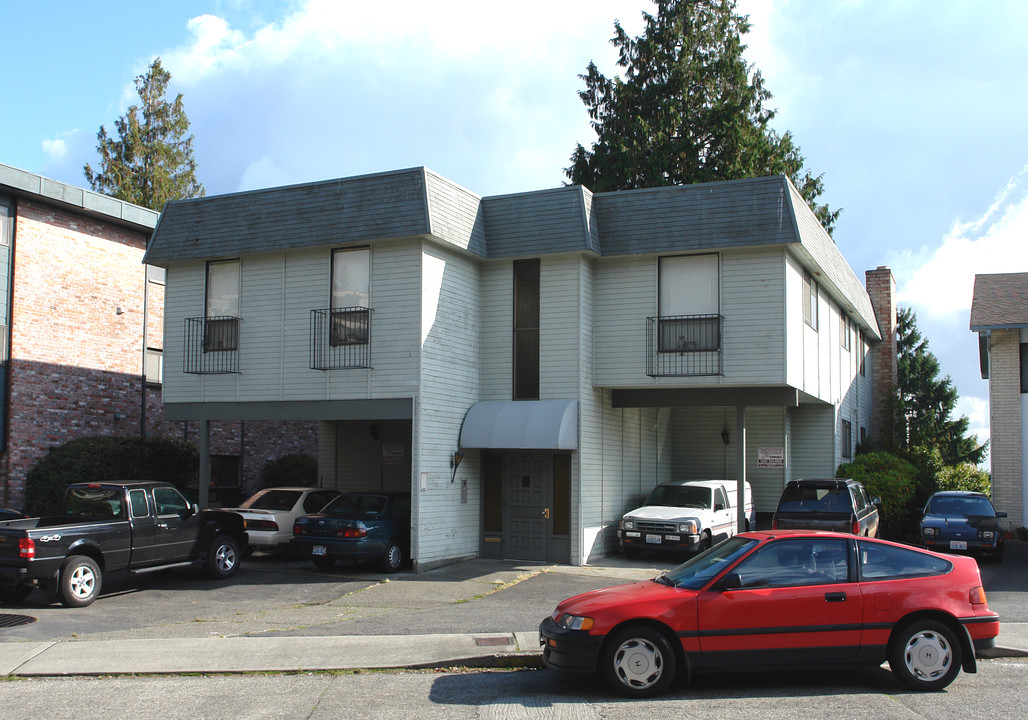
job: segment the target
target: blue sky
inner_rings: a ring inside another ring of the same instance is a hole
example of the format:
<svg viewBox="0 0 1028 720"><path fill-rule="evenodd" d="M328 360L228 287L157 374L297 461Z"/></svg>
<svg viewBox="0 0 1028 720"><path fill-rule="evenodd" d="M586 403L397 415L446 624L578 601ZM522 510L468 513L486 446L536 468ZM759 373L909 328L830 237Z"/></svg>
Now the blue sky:
<svg viewBox="0 0 1028 720"><path fill-rule="evenodd" d="M0 123L0 162L84 187L83 163L96 163L96 133L136 101L132 80L160 55L191 120L200 180L212 194L425 165L483 196L558 186L575 144L592 140L578 77L591 59L609 74L615 71L615 51L608 43L616 17L632 35L642 28L640 12L655 7L646 0L523 0L518 3L398 0L377 6L348 0L178 0L174 3L62 2L4 3L7 34L0 49L6 110ZM751 17L748 58L761 70L778 112L775 128L792 131L812 171L825 174L826 202L843 209L834 238L858 276L882 264L894 269L901 304L915 308L920 328L961 394L960 410L983 439L988 436L987 385L978 374L977 341L967 328L974 273L1028 271L1028 94L1024 77L1028 3L1018 0L975 3L958 0L739 0L739 10Z"/></svg>

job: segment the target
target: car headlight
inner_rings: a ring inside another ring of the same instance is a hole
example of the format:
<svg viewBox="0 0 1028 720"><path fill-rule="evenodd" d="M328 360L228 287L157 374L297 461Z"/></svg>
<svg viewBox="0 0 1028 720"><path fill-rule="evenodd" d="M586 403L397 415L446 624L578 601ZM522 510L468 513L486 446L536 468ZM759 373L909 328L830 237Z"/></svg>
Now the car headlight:
<svg viewBox="0 0 1028 720"><path fill-rule="evenodd" d="M995 531L991 530L984 530L981 535L984 540L993 540L995 537Z"/></svg>
<svg viewBox="0 0 1028 720"><path fill-rule="evenodd" d="M924 537L929 538L937 537L939 534L939 529L932 527L922 527L922 533Z"/></svg>
<svg viewBox="0 0 1028 720"><path fill-rule="evenodd" d="M634 530L634 524L635 526L634 520L630 519L623 519L621 525L623 530Z"/></svg>
<svg viewBox="0 0 1028 720"><path fill-rule="evenodd" d="M594 625L594 619L590 617L575 616L563 613L556 609L551 617L559 627L571 630L591 630Z"/></svg>
<svg viewBox="0 0 1028 720"><path fill-rule="evenodd" d="M678 530L680 533L691 534L698 534L698 522L695 520L690 520L685 522L679 523Z"/></svg>

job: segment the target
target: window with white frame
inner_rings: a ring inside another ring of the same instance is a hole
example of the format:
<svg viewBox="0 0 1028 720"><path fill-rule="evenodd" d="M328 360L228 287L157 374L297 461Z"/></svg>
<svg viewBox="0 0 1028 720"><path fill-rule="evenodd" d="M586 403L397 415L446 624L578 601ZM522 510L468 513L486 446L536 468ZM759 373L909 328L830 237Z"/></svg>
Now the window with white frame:
<svg viewBox="0 0 1028 720"><path fill-rule="evenodd" d="M815 330L818 330L818 285L809 272L804 271L803 276L803 310L805 323Z"/></svg>
<svg viewBox="0 0 1028 720"><path fill-rule="evenodd" d="M330 346L352 345L368 345L370 336L370 247L355 248L334 250L332 254Z"/></svg>
<svg viewBox="0 0 1028 720"><path fill-rule="evenodd" d="M842 456L845 458L852 458L852 423L848 420L841 420L842 432Z"/></svg>
<svg viewBox="0 0 1028 720"><path fill-rule="evenodd" d="M658 295L658 352L685 352L718 351L721 346L720 303L719 292L719 256L715 254L660 257L659 262Z"/></svg>
<svg viewBox="0 0 1028 720"><path fill-rule="evenodd" d="M207 264L205 321L203 352L233 351L238 349L240 304L240 263L238 259L233 260L213 261Z"/></svg>
<svg viewBox="0 0 1028 720"><path fill-rule="evenodd" d="M849 351L851 348L851 326L849 318L843 313L840 316L841 345L843 349Z"/></svg>

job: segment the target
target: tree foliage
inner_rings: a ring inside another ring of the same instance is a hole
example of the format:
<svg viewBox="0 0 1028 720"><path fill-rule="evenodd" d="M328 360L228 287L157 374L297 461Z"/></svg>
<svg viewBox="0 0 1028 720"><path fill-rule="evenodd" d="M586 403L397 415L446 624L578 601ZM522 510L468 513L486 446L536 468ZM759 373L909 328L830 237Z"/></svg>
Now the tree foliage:
<svg viewBox="0 0 1028 720"><path fill-rule="evenodd" d="M991 478L989 473L970 463L960 463L954 466L946 467L941 469L938 475L938 490L952 490L980 492L986 494L991 494Z"/></svg>
<svg viewBox="0 0 1028 720"><path fill-rule="evenodd" d="M880 498L882 502L880 509L880 522L887 531L890 537L897 539L910 532L913 509L911 502L915 497L917 469L907 460L884 451L879 451L856 456L852 462L840 465L837 470L836 477L853 479L863 483L869 494Z"/></svg>
<svg viewBox="0 0 1028 720"><path fill-rule="evenodd" d="M315 487L318 483L318 470L316 458L304 453L295 453L281 456L266 463L260 474L260 487L264 488L284 486L298 486Z"/></svg>
<svg viewBox="0 0 1028 720"><path fill-rule="evenodd" d="M840 212L816 201L823 191L823 176L803 170L804 159L790 132L779 134L769 125L776 113L766 105L772 98L759 71L744 61L742 38L750 29L747 17L735 13L736 0L656 0L657 14L643 13L645 28L641 36L631 39L617 21L611 43L617 47L624 77L607 78L591 62L582 78L587 88L578 93L588 110L597 138L590 151L578 143L565 172L572 183L584 185L598 192L695 183L780 174L788 176L829 233Z"/></svg>
<svg viewBox="0 0 1028 720"><path fill-rule="evenodd" d="M197 483L198 469L198 453L193 445L167 438L157 437L140 438L136 437L98 436L76 439L53 448L32 467L26 476L26 513L30 515L51 515L60 512L66 487L71 483L134 480L149 480L169 482L184 491Z"/></svg>
<svg viewBox="0 0 1028 720"><path fill-rule="evenodd" d="M165 98L171 75L156 58L146 73L135 78L135 85L141 104L130 106L124 115L115 121L117 139L109 137L103 125L99 128L97 149L100 159L99 171L95 171L88 163L84 167L85 177L95 191L159 211L170 200L204 196L204 188L197 180L192 146L193 136L187 135L190 124L185 112L181 93L170 103Z"/></svg>
<svg viewBox="0 0 1028 720"><path fill-rule="evenodd" d="M967 436L969 421L966 416L952 417L958 397L956 390L949 376L940 377L940 364L935 355L929 350L928 341L918 330L914 310L902 307L897 317L898 386L895 402L895 447L904 451L921 447L939 450L943 465L953 465L964 462L975 464L983 459L987 446L978 442L977 436Z"/></svg>

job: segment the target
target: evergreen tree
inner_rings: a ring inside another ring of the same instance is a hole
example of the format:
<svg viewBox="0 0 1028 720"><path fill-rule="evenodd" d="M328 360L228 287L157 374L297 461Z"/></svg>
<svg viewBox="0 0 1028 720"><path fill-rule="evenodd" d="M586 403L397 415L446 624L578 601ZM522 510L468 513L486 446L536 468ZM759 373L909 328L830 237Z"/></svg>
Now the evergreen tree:
<svg viewBox="0 0 1028 720"><path fill-rule="evenodd" d="M940 378L940 363L928 347L928 341L918 330L914 310L903 307L898 314L897 326L898 374L898 395L895 402L896 409L897 447L907 450L919 448L938 450L945 466L963 463L977 464L984 456L986 445L980 445L976 436L967 436L969 420L966 416L950 419L959 396L949 376Z"/></svg>
<svg viewBox="0 0 1028 720"><path fill-rule="evenodd" d="M619 48L619 63L625 77L606 78L591 62L582 78L587 88L578 93L588 110L597 138L590 151L578 144L565 171L571 183L584 185L597 192L695 183L779 174L788 176L829 233L840 212L816 201L823 191L823 177L803 170L804 159L789 132L780 135L769 126L776 113L765 105L772 97L759 72L744 61L742 37L749 31L748 18L735 13L736 0L656 0L657 14L643 13L645 28L641 36L631 39L617 21L612 44Z"/></svg>
<svg viewBox="0 0 1028 720"><path fill-rule="evenodd" d="M183 107L182 94L178 94L173 102L168 102L165 97L171 75L157 57L146 73L137 77L134 83L142 105L130 105L125 115L115 120L118 139L110 138L102 125L99 130L97 151L100 157L99 171L95 172L88 163L84 167L84 174L92 190L159 211L170 200L203 196L205 188L196 180L196 165L192 148L193 135L187 135L190 124Z"/></svg>

